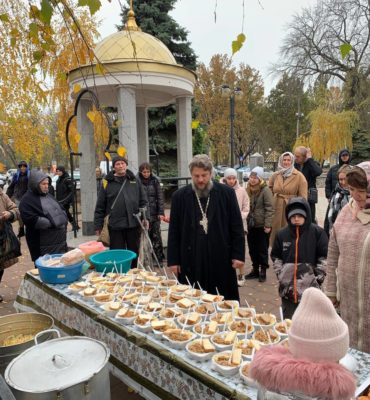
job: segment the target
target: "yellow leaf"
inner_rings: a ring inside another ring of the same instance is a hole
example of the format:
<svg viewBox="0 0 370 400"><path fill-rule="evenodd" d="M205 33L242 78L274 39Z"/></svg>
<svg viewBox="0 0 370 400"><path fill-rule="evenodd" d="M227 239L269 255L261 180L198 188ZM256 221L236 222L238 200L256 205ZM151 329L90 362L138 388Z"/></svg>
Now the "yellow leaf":
<svg viewBox="0 0 370 400"><path fill-rule="evenodd" d="M81 139L81 135L78 133L76 133L75 138L76 143L78 144L79 143Z"/></svg>
<svg viewBox="0 0 370 400"><path fill-rule="evenodd" d="M95 113L93 111L89 111L87 114L87 116L92 123L94 123L95 117Z"/></svg>
<svg viewBox="0 0 370 400"><path fill-rule="evenodd" d="M118 146L117 153L118 155L122 157L124 157L126 155L127 151L125 147L121 146L119 148Z"/></svg>
<svg viewBox="0 0 370 400"><path fill-rule="evenodd" d="M192 129L197 129L199 126L199 121L197 120L193 120L192 123L192 127L191 125Z"/></svg>
<svg viewBox="0 0 370 400"><path fill-rule="evenodd" d="M104 153L107 159L111 161L111 154L108 152L106 152Z"/></svg>
<svg viewBox="0 0 370 400"><path fill-rule="evenodd" d="M81 85L79 84L75 84L73 88L73 91L76 95L79 91L80 93L81 87Z"/></svg>
<svg viewBox="0 0 370 400"><path fill-rule="evenodd" d="M97 73L103 75L105 74L105 70L103 65L101 63L97 63L95 68Z"/></svg>

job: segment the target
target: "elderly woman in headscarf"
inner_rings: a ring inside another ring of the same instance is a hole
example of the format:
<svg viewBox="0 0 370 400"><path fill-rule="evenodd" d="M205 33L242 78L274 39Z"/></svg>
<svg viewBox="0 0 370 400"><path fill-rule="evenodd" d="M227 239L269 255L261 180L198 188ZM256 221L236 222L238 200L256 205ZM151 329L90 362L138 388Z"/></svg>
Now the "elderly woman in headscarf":
<svg viewBox="0 0 370 400"><path fill-rule="evenodd" d="M274 197L274 206L275 212L272 224L272 230L270 239L270 243L273 244L277 231L287 225L285 210L287 204L290 198L295 197L302 197L307 199L307 182L303 174L294 168L294 155L290 152L285 152L279 157L278 166L278 171L273 174L269 180L269 185Z"/></svg>
<svg viewBox="0 0 370 400"><path fill-rule="evenodd" d="M335 222L331 232L329 244L327 262L326 293L335 306L339 307L342 319L348 324L350 337L350 347L365 352L370 353L370 241L370 160L351 168L347 174L347 182L351 196L349 203L342 209Z"/></svg>

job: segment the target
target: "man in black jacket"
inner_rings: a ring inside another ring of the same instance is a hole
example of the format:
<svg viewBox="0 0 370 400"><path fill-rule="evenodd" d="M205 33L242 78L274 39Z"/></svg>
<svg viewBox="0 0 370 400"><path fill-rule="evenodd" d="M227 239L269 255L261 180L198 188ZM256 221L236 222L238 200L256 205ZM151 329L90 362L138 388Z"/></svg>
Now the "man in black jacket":
<svg viewBox="0 0 370 400"><path fill-rule="evenodd" d="M316 212L315 205L318 201L318 194L316 184L316 178L321 175L322 169L318 163L313 160L310 149L302 146L298 146L294 152L295 158L295 162L294 167L304 175L306 179L308 186L308 201L310 205L312 222L316 224Z"/></svg>
<svg viewBox="0 0 370 400"><path fill-rule="evenodd" d="M351 156L350 152L346 149L342 149L339 153L338 155L339 163L330 168L327 175L325 182L325 195L329 202L331 197L331 196L335 189L338 182L338 171L341 166L346 164L349 165L351 160Z"/></svg>
<svg viewBox="0 0 370 400"><path fill-rule="evenodd" d="M146 194L140 180L136 178L132 171L127 169L127 160L123 157L117 156L112 161L113 167L113 171L108 173L103 180L101 190L99 191L98 198L95 210L94 222L96 234L100 234L104 224L104 219L106 215L110 214L109 221L110 249L128 249L138 254L140 242L140 227L138 222L134 215L139 213L139 208L146 208L148 203ZM136 267L137 259L132 263Z"/></svg>
<svg viewBox="0 0 370 400"><path fill-rule="evenodd" d="M71 226L75 227L78 231L79 227L75 222L73 217L69 210L73 200L73 196L74 192L73 183L69 175L65 170L65 166L57 166L56 173L59 177L56 183L56 199L65 210L69 221L73 225Z"/></svg>
<svg viewBox="0 0 370 400"><path fill-rule="evenodd" d="M22 198L28 189L29 170L28 165L26 161L20 161L18 165L18 169L6 191L7 196L12 199L18 208ZM18 237L24 236L24 226L23 221L19 218L19 228Z"/></svg>

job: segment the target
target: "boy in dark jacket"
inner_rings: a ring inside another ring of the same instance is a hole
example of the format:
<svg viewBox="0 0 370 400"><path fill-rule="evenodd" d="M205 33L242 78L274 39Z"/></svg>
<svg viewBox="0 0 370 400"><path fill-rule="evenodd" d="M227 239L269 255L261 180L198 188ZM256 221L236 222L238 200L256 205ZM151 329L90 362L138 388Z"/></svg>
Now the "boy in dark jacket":
<svg viewBox="0 0 370 400"><path fill-rule="evenodd" d="M310 206L305 198L299 197L291 198L286 208L286 217L289 224L277 233L271 253L271 257L273 261L273 266L279 282L279 294L282 299L282 305L284 318L291 318L298 305L304 290L310 287L320 288L325 278L326 261L328 246L328 238L325 232L322 228L311 222Z"/></svg>

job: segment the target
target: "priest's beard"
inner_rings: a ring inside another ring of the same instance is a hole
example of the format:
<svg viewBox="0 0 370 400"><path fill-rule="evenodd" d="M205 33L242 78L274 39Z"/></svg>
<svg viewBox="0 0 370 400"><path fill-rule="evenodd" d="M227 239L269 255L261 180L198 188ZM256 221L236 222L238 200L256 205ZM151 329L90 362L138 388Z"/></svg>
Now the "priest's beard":
<svg viewBox="0 0 370 400"><path fill-rule="evenodd" d="M204 189L200 189L196 186L194 182L192 180L192 187L194 191L195 191L199 198L207 198L213 186L213 183L211 179L207 184Z"/></svg>

